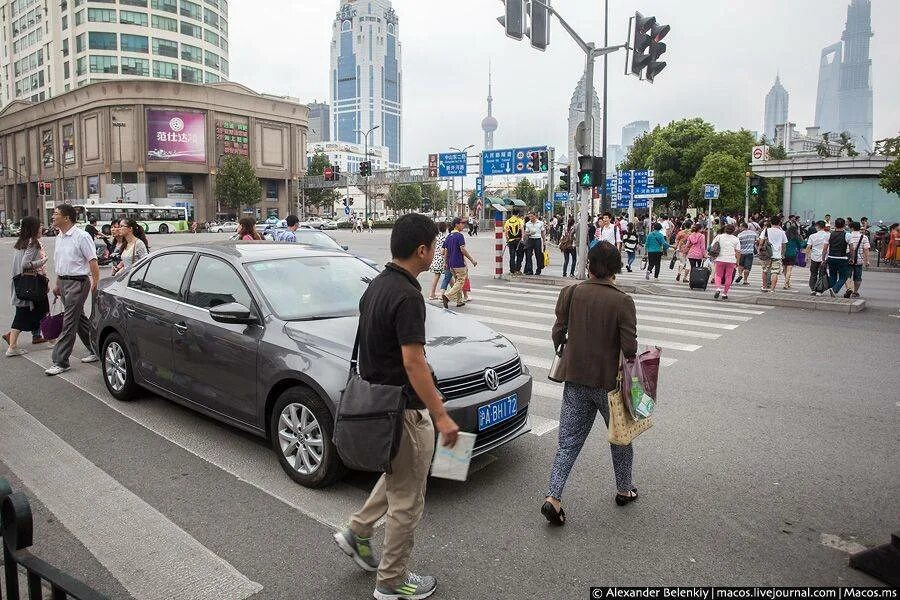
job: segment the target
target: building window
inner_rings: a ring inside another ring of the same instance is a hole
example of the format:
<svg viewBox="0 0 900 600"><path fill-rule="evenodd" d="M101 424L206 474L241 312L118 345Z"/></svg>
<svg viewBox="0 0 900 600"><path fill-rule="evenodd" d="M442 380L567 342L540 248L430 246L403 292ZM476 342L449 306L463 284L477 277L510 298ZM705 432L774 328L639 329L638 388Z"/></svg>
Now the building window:
<svg viewBox="0 0 900 600"><path fill-rule="evenodd" d="M161 61L153 60L153 76L157 78L169 79L177 81L178 79L178 66L177 64Z"/></svg>
<svg viewBox="0 0 900 600"><path fill-rule="evenodd" d="M178 43L176 42L158 38L153 38L153 54L173 58L178 58ZM167 62L162 64L168 64Z"/></svg>
<svg viewBox="0 0 900 600"><path fill-rule="evenodd" d="M145 8L147 7L147 0L119 0L120 5L126 5Z"/></svg>
<svg viewBox="0 0 900 600"><path fill-rule="evenodd" d="M181 48L181 59L202 64L202 51L199 47L195 47L187 44L182 43Z"/></svg>
<svg viewBox="0 0 900 600"><path fill-rule="evenodd" d="M178 21L172 18L155 15L151 15L151 23L152 27L163 30L174 32L178 32Z"/></svg>
<svg viewBox="0 0 900 600"><path fill-rule="evenodd" d="M94 50L117 50L117 42L115 33L107 32L95 32L93 31L88 33L88 48Z"/></svg>
<svg viewBox="0 0 900 600"><path fill-rule="evenodd" d="M216 54L209 51L205 51L205 65L208 67L212 67L218 69L220 68L220 57Z"/></svg>
<svg viewBox="0 0 900 600"><path fill-rule="evenodd" d="M204 0L206 4L210 5L214 7L218 8L218 1L216 0Z"/></svg>
<svg viewBox="0 0 900 600"><path fill-rule="evenodd" d="M202 70L186 66L181 66L181 81L189 83L202 83L203 79Z"/></svg>
<svg viewBox="0 0 900 600"><path fill-rule="evenodd" d="M148 24L148 14L141 12L121 10L120 13L120 23L125 24L142 26L146 27Z"/></svg>
<svg viewBox="0 0 900 600"><path fill-rule="evenodd" d="M278 182L275 180L268 179L265 186L266 192L266 200L278 200Z"/></svg>
<svg viewBox="0 0 900 600"><path fill-rule="evenodd" d="M99 22L112 23L116 22L116 10L111 9L87 8L88 16L88 21L93 22Z"/></svg>
<svg viewBox="0 0 900 600"><path fill-rule="evenodd" d="M346 32L351 30L352 26L351 21L347 20L346 20L342 22L341 27L341 32Z"/></svg>
<svg viewBox="0 0 900 600"><path fill-rule="evenodd" d="M85 51L86 47L85 42L86 38L86 34L81 34L76 37L76 52L79 53Z"/></svg>
<svg viewBox="0 0 900 600"><path fill-rule="evenodd" d="M148 38L145 36L141 36L129 34L120 34L121 50L129 52L149 53Z"/></svg>
<svg viewBox="0 0 900 600"><path fill-rule="evenodd" d="M216 83L221 81L221 78L217 75L213 73L209 72L204 72L204 83Z"/></svg>
<svg viewBox="0 0 900 600"><path fill-rule="evenodd" d="M62 19L62 30L64 31L68 29L68 16L63 14Z"/></svg>
<svg viewBox="0 0 900 600"><path fill-rule="evenodd" d="M87 57L82 57L77 59L76 68L76 75L79 76L86 74L87 70ZM81 86L81 82L79 82L79 87Z"/></svg>
<svg viewBox="0 0 900 600"><path fill-rule="evenodd" d="M176 0L151 0L151 8L174 14L177 14L177 5Z"/></svg>
<svg viewBox="0 0 900 600"><path fill-rule="evenodd" d="M91 55L89 58L90 72L93 73L118 74L118 63L116 57L112 56L99 56Z"/></svg>
<svg viewBox="0 0 900 600"><path fill-rule="evenodd" d="M202 10L201 6L187 0L180 0L180 15L200 21L202 20Z"/></svg>
<svg viewBox="0 0 900 600"><path fill-rule="evenodd" d="M75 13L75 25L77 26L83 24L85 21L85 10L83 9Z"/></svg>
<svg viewBox="0 0 900 600"><path fill-rule="evenodd" d="M71 75L70 70L70 65L69 61L65 61L63 67L64 65L64 79L69 79Z"/></svg>
<svg viewBox="0 0 900 600"><path fill-rule="evenodd" d="M219 36L215 33L208 29L204 29L204 40L207 42L217 46L219 45Z"/></svg>
<svg viewBox="0 0 900 600"><path fill-rule="evenodd" d="M62 51L64 56L69 56L69 39L67 38L63 40L62 47Z"/></svg>
<svg viewBox="0 0 900 600"><path fill-rule="evenodd" d="M226 79L229 75L229 67L228 62L226 59L222 58L220 61L220 70L223 74Z"/></svg>
<svg viewBox="0 0 900 600"><path fill-rule="evenodd" d="M198 39L202 39L202 27L193 25L184 21L181 21L180 26L180 30L182 34L197 38Z"/></svg>
<svg viewBox="0 0 900 600"><path fill-rule="evenodd" d="M208 9L204 9L204 23L213 26L218 27L219 19L219 15L213 11Z"/></svg>
<svg viewBox="0 0 900 600"><path fill-rule="evenodd" d="M228 25L227 20L224 15L220 18L219 24L219 28L223 33L223 34L227 35L228 31Z"/></svg>
<svg viewBox="0 0 900 600"><path fill-rule="evenodd" d="M146 76L150 76L150 65L149 60L145 59L129 57L121 57L121 73L125 75Z"/></svg>
<svg viewBox="0 0 900 600"><path fill-rule="evenodd" d="M220 48L224 50L227 54L228 50L228 43L225 37L223 36L221 37L220 38L220 45L219 43Z"/></svg>

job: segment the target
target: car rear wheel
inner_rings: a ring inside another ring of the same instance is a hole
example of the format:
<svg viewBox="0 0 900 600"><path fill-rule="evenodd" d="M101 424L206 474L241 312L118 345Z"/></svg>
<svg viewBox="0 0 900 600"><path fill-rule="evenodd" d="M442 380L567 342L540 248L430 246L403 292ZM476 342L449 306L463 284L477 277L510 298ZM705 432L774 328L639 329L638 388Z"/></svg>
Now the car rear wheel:
<svg viewBox="0 0 900 600"><path fill-rule="evenodd" d="M159 233L161 234L165 234L169 233L169 228L167 224L161 224L159 227Z"/></svg>
<svg viewBox="0 0 900 600"><path fill-rule="evenodd" d="M282 467L292 479L306 487L319 488L329 486L346 473L332 441L333 421L331 413L319 397L310 389L298 386L284 391L274 405L271 417L271 443Z"/></svg>
<svg viewBox="0 0 900 600"><path fill-rule="evenodd" d="M126 345L121 337L116 332L104 339L102 351L102 368L104 381L108 390L112 396L121 401L133 400L136 395L137 387L134 381L132 362Z"/></svg>

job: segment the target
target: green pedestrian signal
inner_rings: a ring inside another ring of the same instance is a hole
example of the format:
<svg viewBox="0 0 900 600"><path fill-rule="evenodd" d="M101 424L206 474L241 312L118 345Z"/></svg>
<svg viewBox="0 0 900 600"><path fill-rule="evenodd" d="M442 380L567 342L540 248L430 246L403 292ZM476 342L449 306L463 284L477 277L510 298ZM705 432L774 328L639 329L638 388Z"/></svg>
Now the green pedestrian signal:
<svg viewBox="0 0 900 600"><path fill-rule="evenodd" d="M593 187L593 176L592 172L583 172L581 175L580 185L583 187Z"/></svg>
<svg viewBox="0 0 900 600"><path fill-rule="evenodd" d="M760 196L762 193L763 178L756 176L751 176L749 183L749 194L752 196Z"/></svg>

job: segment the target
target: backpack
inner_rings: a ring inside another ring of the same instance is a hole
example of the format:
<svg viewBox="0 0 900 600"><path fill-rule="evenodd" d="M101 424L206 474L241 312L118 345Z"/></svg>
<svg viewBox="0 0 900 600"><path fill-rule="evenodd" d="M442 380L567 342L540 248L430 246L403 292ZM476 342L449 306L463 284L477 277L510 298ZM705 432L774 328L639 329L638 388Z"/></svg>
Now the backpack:
<svg viewBox="0 0 900 600"><path fill-rule="evenodd" d="M571 250L574 246L574 241L573 230L567 230L560 239L559 246L560 251L566 251Z"/></svg>
<svg viewBox="0 0 900 600"><path fill-rule="evenodd" d="M505 226L507 241L513 241L519 239L521 232L521 226L518 221L511 223L508 222Z"/></svg>
<svg viewBox="0 0 900 600"><path fill-rule="evenodd" d="M768 227L764 232L764 242L760 246L758 251L758 255L760 259L765 261L772 260L773 252L773 248L771 243L768 237Z"/></svg>
<svg viewBox="0 0 900 600"><path fill-rule="evenodd" d="M719 240L715 240L708 249L708 254L711 258L715 259L719 256L721 251Z"/></svg>

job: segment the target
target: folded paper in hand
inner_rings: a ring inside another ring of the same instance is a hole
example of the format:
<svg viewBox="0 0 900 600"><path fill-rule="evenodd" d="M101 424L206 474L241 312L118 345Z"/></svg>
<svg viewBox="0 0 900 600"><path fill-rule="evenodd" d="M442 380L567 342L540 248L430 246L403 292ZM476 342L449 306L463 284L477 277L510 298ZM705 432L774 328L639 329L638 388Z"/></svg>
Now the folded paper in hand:
<svg viewBox="0 0 900 600"><path fill-rule="evenodd" d="M456 444L452 447L445 447L443 434L439 434L430 476L461 481L466 481L472 455L476 434L460 432Z"/></svg>

